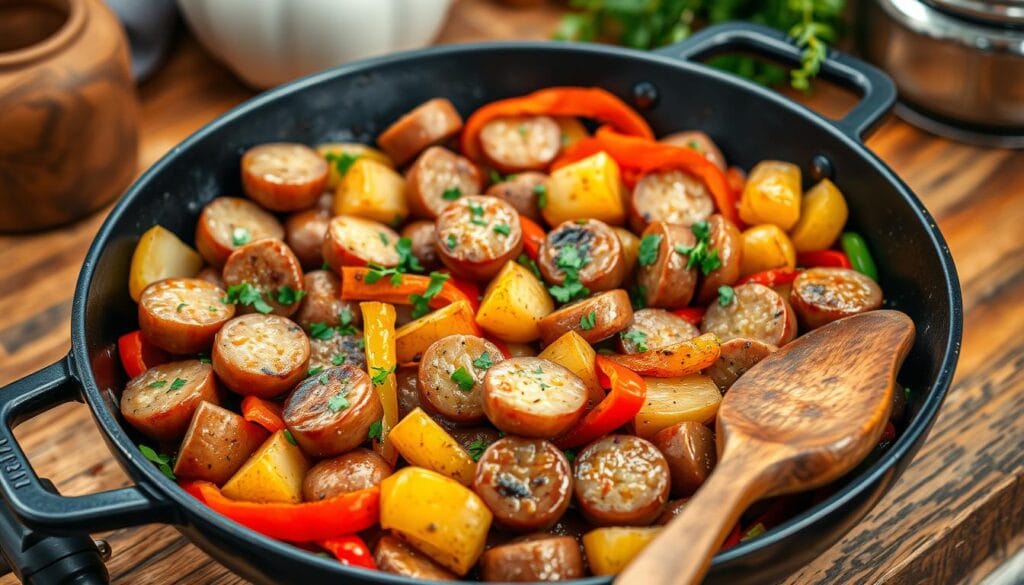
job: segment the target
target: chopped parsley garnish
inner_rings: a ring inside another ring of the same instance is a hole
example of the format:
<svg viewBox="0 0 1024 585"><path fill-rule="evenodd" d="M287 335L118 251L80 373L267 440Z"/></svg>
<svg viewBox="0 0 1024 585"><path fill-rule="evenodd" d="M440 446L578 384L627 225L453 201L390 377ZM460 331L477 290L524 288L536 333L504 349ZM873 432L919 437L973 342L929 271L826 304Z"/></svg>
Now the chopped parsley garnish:
<svg viewBox="0 0 1024 585"><path fill-rule="evenodd" d="M210 357L206 355L201 355L198 357L198 361L202 364L212 364L212 361Z"/></svg>
<svg viewBox="0 0 1024 585"><path fill-rule="evenodd" d="M542 276L538 267L535 261L529 257L526 253L521 253L517 260L517 263L529 269L534 275L538 280L542 279Z"/></svg>
<svg viewBox="0 0 1024 585"><path fill-rule="evenodd" d="M487 220L482 219L485 213L482 205L475 201L469 201L468 205L471 215L471 224L484 226L487 225Z"/></svg>
<svg viewBox="0 0 1024 585"><path fill-rule="evenodd" d="M246 227L234 227L231 233L231 238L233 246L241 246L251 242L251 233Z"/></svg>
<svg viewBox="0 0 1024 585"><path fill-rule="evenodd" d="M351 309L346 306L339 311L338 315L340 324L336 329L339 335L353 335L357 334L357 330L353 324L352 326L353 317Z"/></svg>
<svg viewBox="0 0 1024 585"><path fill-rule="evenodd" d="M580 326L583 330L590 330L594 328L596 323L596 313L592 311L582 317L581 317L579 322Z"/></svg>
<svg viewBox="0 0 1024 585"><path fill-rule="evenodd" d="M390 241L387 236L384 232L378 232L378 235L381 241L384 245L389 245Z"/></svg>
<svg viewBox="0 0 1024 585"><path fill-rule="evenodd" d="M320 340L329 340L334 336L335 332L334 328L322 322L312 322L309 327L309 331L310 337Z"/></svg>
<svg viewBox="0 0 1024 585"><path fill-rule="evenodd" d="M586 297L590 291L579 281L579 271L590 261L580 251L576 245L568 244L560 247L556 261L556 266L562 270L565 276L563 283L549 288L551 295L561 303L566 303L578 298Z"/></svg>
<svg viewBox="0 0 1024 585"><path fill-rule="evenodd" d="M349 407L350 403L347 398L347 388L345 388L328 400L328 407L332 412L337 413Z"/></svg>
<svg viewBox="0 0 1024 585"><path fill-rule="evenodd" d="M377 264L371 263L368 265L369 269L364 279L367 284L374 284L386 276L390 276L390 283L394 286L399 286L402 282L402 272L395 268L386 268Z"/></svg>
<svg viewBox="0 0 1024 585"><path fill-rule="evenodd" d="M657 260L659 248L663 238L661 234L647 234L641 239L638 251L638 261L641 266L647 266L651 265Z"/></svg>
<svg viewBox="0 0 1024 585"><path fill-rule="evenodd" d="M150 447L139 443L138 447L144 458L154 463L165 476L172 481L177 480L171 464L172 458L166 454L158 453Z"/></svg>
<svg viewBox="0 0 1024 585"><path fill-rule="evenodd" d="M277 302L283 305L291 305L301 300L306 294L306 292L302 290L296 290L287 285L284 285L278 289L276 296Z"/></svg>
<svg viewBox="0 0 1024 585"><path fill-rule="evenodd" d="M646 342L648 337L645 332L636 330L622 332L620 335L622 339L630 342L635 345L637 350L641 352L648 351L649 348Z"/></svg>
<svg viewBox="0 0 1024 585"><path fill-rule="evenodd" d="M532 189L537 198L536 204L538 209L542 209L546 208L547 204L548 191L546 184L538 184Z"/></svg>
<svg viewBox="0 0 1024 585"><path fill-rule="evenodd" d="M323 366L315 366L317 367L310 368L308 371L308 377L316 376L322 372L324 368Z"/></svg>
<svg viewBox="0 0 1024 585"><path fill-rule="evenodd" d="M702 148L701 148L699 143L696 140L692 139L686 142L686 146L691 149L699 152L703 152Z"/></svg>
<svg viewBox="0 0 1024 585"><path fill-rule="evenodd" d="M163 387L167 384L167 380L158 380L153 382L148 385L149 388L158 389Z"/></svg>
<svg viewBox="0 0 1024 585"><path fill-rule="evenodd" d="M218 308L212 305L208 306L208 311L211 313L216 313L218 312Z"/></svg>
<svg viewBox="0 0 1024 585"><path fill-rule="evenodd" d="M334 165L339 175L344 176L355 162L360 158L360 156L343 152L340 154L328 153L324 156L326 160Z"/></svg>
<svg viewBox="0 0 1024 585"><path fill-rule="evenodd" d="M325 261L324 261L321 266L321 270L328 271L332 270L331 269L330 264Z"/></svg>
<svg viewBox="0 0 1024 585"><path fill-rule="evenodd" d="M646 304L646 288L641 285L637 284L629 288L629 293L634 310L639 310L645 308Z"/></svg>
<svg viewBox="0 0 1024 585"><path fill-rule="evenodd" d="M505 180L502 176L498 171L492 169L489 172L489 178L491 182L495 184L503 182Z"/></svg>
<svg viewBox="0 0 1024 585"><path fill-rule="evenodd" d="M521 137L525 138L527 137L529 133L529 129L528 125L524 124L520 124L517 129L517 130Z"/></svg>
<svg viewBox="0 0 1024 585"><path fill-rule="evenodd" d="M456 382L460 390L464 392L471 392L476 383L476 382L472 375L463 367L460 367L451 374L450 379L455 382Z"/></svg>
<svg viewBox="0 0 1024 585"><path fill-rule="evenodd" d="M446 241L446 245L449 250L453 250L457 245L457 241L456 237L452 234L448 234Z"/></svg>
<svg viewBox="0 0 1024 585"><path fill-rule="evenodd" d="M733 302L735 295L733 287L726 285L718 287L718 301L719 305L724 307L727 306Z"/></svg>
<svg viewBox="0 0 1024 585"><path fill-rule="evenodd" d="M344 363L347 358L347 354L334 354L331 358L331 363L336 366L340 366L344 364Z"/></svg>
<svg viewBox="0 0 1024 585"><path fill-rule="evenodd" d="M710 248L710 227L708 221L701 221L693 224L690 229L698 241L695 246L676 245L674 249L677 253L688 256L686 268L690 269L694 266L699 266L701 273L707 275L722 265L717 249Z"/></svg>
<svg viewBox="0 0 1024 585"><path fill-rule="evenodd" d="M187 382L187 379L175 378L172 382L170 386L168 391L176 391L182 389Z"/></svg>
<svg viewBox="0 0 1024 585"><path fill-rule="evenodd" d="M383 385L387 380L388 376L396 371L396 366L392 366L389 368L385 368L377 366L371 368L375 371L371 377L373 385Z"/></svg>
<svg viewBox="0 0 1024 585"><path fill-rule="evenodd" d="M368 430L368 439L379 439L382 435L383 425L381 419L376 421L372 422Z"/></svg>
<svg viewBox="0 0 1024 585"><path fill-rule="evenodd" d="M412 304L412 317L415 319L423 316L430 312L429 302L441 292L444 284L450 278L448 274L433 271L430 275L430 280L423 294L411 294L409 298Z"/></svg>
<svg viewBox="0 0 1024 585"><path fill-rule="evenodd" d="M266 303L259 291L249 283L243 283L230 286L227 291L227 296L222 299L222 303L239 304L246 306L251 306L257 311L263 314L267 314L273 311L272 307Z"/></svg>
<svg viewBox="0 0 1024 585"><path fill-rule="evenodd" d="M502 223L497 225L493 226L492 230L496 233L507 236L511 233L511 227L507 224Z"/></svg>
<svg viewBox="0 0 1024 585"><path fill-rule="evenodd" d="M747 531L745 535L740 539L741 543L758 537L762 535L766 532L765 526L761 523L757 523Z"/></svg>
<svg viewBox="0 0 1024 585"><path fill-rule="evenodd" d="M285 439L290 443L297 446L297 443L294 437L290 431L291 430L285 429L283 432Z"/></svg>
<svg viewBox="0 0 1024 585"><path fill-rule="evenodd" d="M479 461L489 445L483 438L475 438L467 447L467 451L474 462Z"/></svg>
<svg viewBox="0 0 1024 585"><path fill-rule="evenodd" d="M329 376L325 373L321 373L318 378L318 383L325 386L328 385L329 381Z"/></svg>
<svg viewBox="0 0 1024 585"><path fill-rule="evenodd" d="M461 189L457 186L445 189L442 194L442 199L449 201L454 201L460 198L462 194Z"/></svg>
<svg viewBox="0 0 1024 585"><path fill-rule="evenodd" d="M183 302L179 304L178 304L176 308L176 312L181 312L187 305L188 304Z"/></svg>
<svg viewBox="0 0 1024 585"><path fill-rule="evenodd" d="M486 370L493 366L493 360L488 352L484 351L479 357L474 359L472 363L474 367L479 369Z"/></svg>
<svg viewBox="0 0 1024 585"><path fill-rule="evenodd" d="M424 268L417 257L412 253L412 238L404 237L399 239L395 246L395 248L399 255L399 261L397 269L402 272L422 272Z"/></svg>
<svg viewBox="0 0 1024 585"><path fill-rule="evenodd" d="M575 450L571 449L564 449L563 453L569 463L573 463L576 458L576 454Z"/></svg>

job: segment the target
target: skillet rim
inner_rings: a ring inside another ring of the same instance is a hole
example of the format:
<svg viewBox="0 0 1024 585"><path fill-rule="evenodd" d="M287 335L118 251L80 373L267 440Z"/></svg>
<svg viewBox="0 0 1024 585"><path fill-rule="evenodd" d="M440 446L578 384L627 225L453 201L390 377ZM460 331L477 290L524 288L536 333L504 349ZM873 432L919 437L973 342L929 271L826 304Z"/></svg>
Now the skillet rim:
<svg viewBox="0 0 1024 585"><path fill-rule="evenodd" d="M932 250L939 257L950 315L939 370L916 415L900 437L872 466L821 502L782 523L759 538L743 542L713 557L713 569L765 548L773 546L836 512L876 483L920 446L934 421L951 384L961 347L963 310L959 280L949 248L932 217L912 190L858 138L841 130L836 123L786 97L741 78L692 62L659 53L588 43L569 43L553 41L498 41L435 46L365 59L309 75L254 96L211 120L165 153L133 182L107 216L90 245L78 279L72 305L71 336L73 369L94 418L110 444L116 445L127 473L156 496L174 503L177 518L186 522L173 525L180 528L190 525L204 533L204 527L188 520L182 509L206 522L295 562L309 563L337 575L392 585L418 583L416 579L345 566L265 536L229 520L201 504L139 456L136 447L111 410L107 408L92 371L86 342L85 315L88 294L98 261L131 202L140 197L151 180L194 144L218 132L222 127L270 103L335 78L357 75L381 66L400 64L412 65L415 61L468 53L535 51L574 53L579 57L640 59L712 78L729 86L730 91L756 95L824 130L881 174L905 205L909 206L927 233ZM570 582L582 584L610 583L612 577L590 577Z"/></svg>

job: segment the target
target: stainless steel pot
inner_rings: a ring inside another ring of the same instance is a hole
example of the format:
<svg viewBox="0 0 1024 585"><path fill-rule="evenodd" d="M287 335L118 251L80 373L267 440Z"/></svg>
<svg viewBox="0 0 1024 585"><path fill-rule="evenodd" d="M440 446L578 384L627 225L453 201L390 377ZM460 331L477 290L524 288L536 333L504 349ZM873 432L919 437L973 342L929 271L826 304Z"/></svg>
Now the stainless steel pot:
<svg viewBox="0 0 1024 585"><path fill-rule="evenodd" d="M988 145L1024 148L1024 0L868 0L860 3L860 50L868 59L888 72L896 82L900 95L898 115L927 130L961 140Z"/></svg>

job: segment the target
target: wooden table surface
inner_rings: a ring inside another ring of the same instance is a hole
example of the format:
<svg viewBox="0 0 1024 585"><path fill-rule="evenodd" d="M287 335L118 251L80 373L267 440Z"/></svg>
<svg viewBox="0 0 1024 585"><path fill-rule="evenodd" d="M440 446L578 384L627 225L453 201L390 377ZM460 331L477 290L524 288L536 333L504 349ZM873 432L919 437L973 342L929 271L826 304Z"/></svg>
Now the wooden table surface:
<svg viewBox="0 0 1024 585"><path fill-rule="evenodd" d="M950 244L962 282L966 326L962 353L954 385L926 444L892 491L845 538L789 580L793 583L975 583L1024 543L1024 335L1024 156L1024 152L980 148L949 142L891 118L868 142L868 146L890 165L927 204ZM105 213L100 213L75 225L50 233L0 238L0 386L61 358L69 350L70 299L84 254ZM205 122L253 94L184 35L167 65L141 88L142 114L140 171ZM66 405L22 425L17 433L40 475L52 478L64 494L81 494L127 485L127 478L108 453L84 405ZM115 583L242 583L167 526L144 526L105 534L114 551L109 567ZM460 0L440 41L451 42L489 38L545 38L556 18L555 9L508 11L483 0ZM814 105L833 112L850 103L834 91L819 92ZM8 575L0 583L15 583Z"/></svg>

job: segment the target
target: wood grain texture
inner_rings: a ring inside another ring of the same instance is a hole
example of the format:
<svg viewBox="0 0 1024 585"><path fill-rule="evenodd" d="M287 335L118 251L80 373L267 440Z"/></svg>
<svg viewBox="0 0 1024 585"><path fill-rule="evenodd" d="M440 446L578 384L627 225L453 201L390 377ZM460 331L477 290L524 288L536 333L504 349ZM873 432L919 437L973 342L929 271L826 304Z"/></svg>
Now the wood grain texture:
<svg viewBox="0 0 1024 585"><path fill-rule="evenodd" d="M965 315L964 344L955 382L929 438L906 473L883 500L846 537L787 581L787 585L847 583L975 583L996 563L1024 545L1024 486L1024 351L1024 229L1024 153L967 146L936 138L894 119L884 124L867 145L893 168L930 208L949 243L962 281ZM0 238L0 384L7 383L60 358L69 350L70 297L87 248L102 219L101 213L61 230L37 235ZM140 170L207 121L252 95L186 37L179 42L169 64L142 87ZM52 478L64 493L79 494L126 485L126 477L110 456L83 405L65 405L20 427L17 434L40 474ZM114 553L109 565L115 584L190 583L223 585L244 583L179 536L173 528L148 526L108 533ZM511 11L482 0L460 0L440 40L450 42L489 38L544 38L557 16L554 9ZM830 115L840 115L853 101L846 95L828 90L815 93L814 106ZM16 583L11 576L0 578L1 585Z"/></svg>

